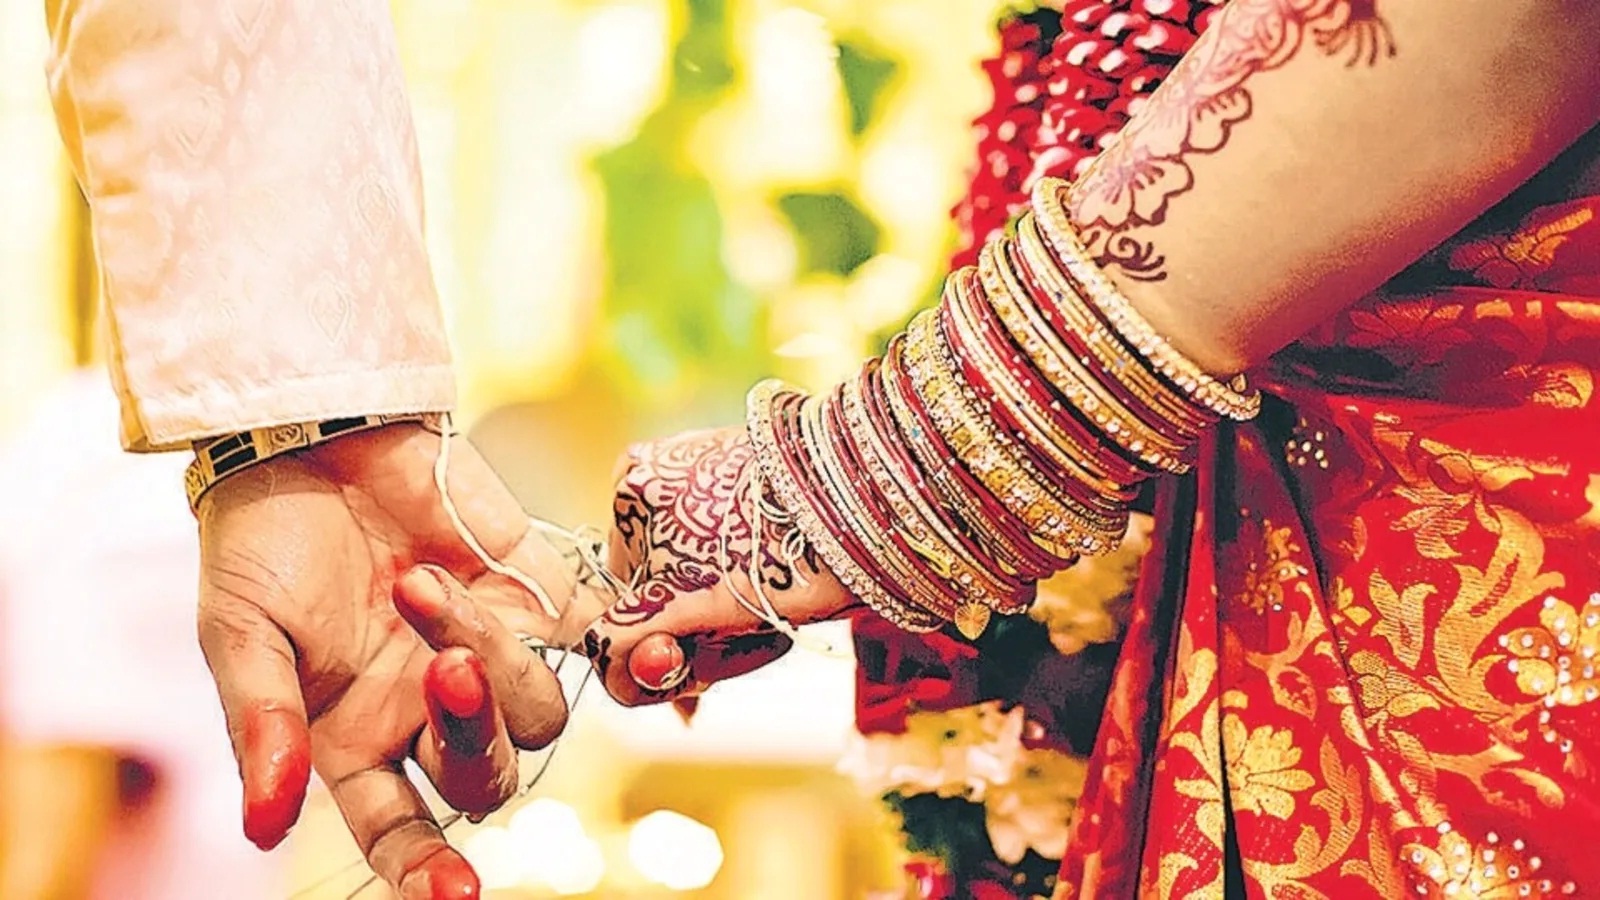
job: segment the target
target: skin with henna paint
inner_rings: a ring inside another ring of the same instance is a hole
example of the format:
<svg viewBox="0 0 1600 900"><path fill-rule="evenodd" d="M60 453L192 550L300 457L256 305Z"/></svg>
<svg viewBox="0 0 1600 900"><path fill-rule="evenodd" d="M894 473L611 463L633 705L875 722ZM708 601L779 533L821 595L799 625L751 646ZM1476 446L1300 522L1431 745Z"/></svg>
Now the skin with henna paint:
<svg viewBox="0 0 1600 900"><path fill-rule="evenodd" d="M1594 67L1592 47L1600 37L1600 5L1538 0L1408 0L1233 0L1097 163L1060 198L1110 276L1138 311L1179 350L1213 374L1228 375L1253 367L1328 317L1362 299L1530 178L1600 119L1600 68ZM609 688L630 703L671 698L642 691L611 662L642 642L641 629L685 637L742 633L751 623L718 609L705 588L677 597L664 579L635 619L603 620L589 639ZM705 564L693 541L642 539L639 524L665 514L680 531L686 517L662 495L624 482L618 509L622 568L682 572L673 554L689 554L689 569ZM778 612L795 621L813 621L826 605L802 591L774 594ZM837 581L821 574L807 585L842 609ZM696 687L708 680L688 647L684 650ZM693 518L696 535L714 532L703 507ZM638 477L653 485L647 464Z"/></svg>
<svg viewBox="0 0 1600 900"><path fill-rule="evenodd" d="M1389 25L1378 15L1377 0L1236 0L1216 18L1206 37L1175 69L1159 99L1159 114L1135 118L1069 193L1068 209L1085 242L1102 266L1115 266L1129 278L1159 281L1167 275L1152 229L1164 222L1170 203L1194 188L1193 158L1219 152L1227 145L1231 132L1252 117L1251 78L1279 68L1305 51L1342 59L1347 67L1370 66L1396 52Z"/></svg>
<svg viewBox="0 0 1600 900"><path fill-rule="evenodd" d="M634 447L624 458L614 503L615 526L611 544L611 569L633 587L633 597L615 605L586 637L586 649L611 693L624 703L662 702L694 695L715 682L759 667L789 651L790 640L741 606L735 591L754 601L748 574L756 547L749 492L753 453L743 428L687 434ZM858 608L806 547L791 564L782 549L791 529L782 521L763 520L759 576L768 595L790 621L798 623L840 617Z"/></svg>

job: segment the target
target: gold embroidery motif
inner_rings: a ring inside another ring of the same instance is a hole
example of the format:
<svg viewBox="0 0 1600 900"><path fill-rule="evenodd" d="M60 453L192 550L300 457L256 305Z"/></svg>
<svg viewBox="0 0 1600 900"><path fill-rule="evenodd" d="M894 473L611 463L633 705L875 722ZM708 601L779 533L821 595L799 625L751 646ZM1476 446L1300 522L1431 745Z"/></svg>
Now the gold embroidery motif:
<svg viewBox="0 0 1600 900"><path fill-rule="evenodd" d="M1277 527L1270 521L1262 520L1259 525L1265 552L1263 560L1249 562L1242 576L1242 599L1255 612L1260 613L1269 609L1274 612L1283 612L1286 597L1285 586L1294 582L1296 591L1310 599L1310 586L1303 581L1309 574L1309 569L1299 562L1303 550L1289 527Z"/></svg>
<svg viewBox="0 0 1600 900"><path fill-rule="evenodd" d="M1287 820L1294 814L1297 794L1310 789L1316 783L1310 773L1297 768L1303 752L1294 743L1294 734L1289 730L1263 725L1250 730L1238 716L1231 713L1224 718L1222 733L1230 795L1235 808Z"/></svg>
<svg viewBox="0 0 1600 900"><path fill-rule="evenodd" d="M1576 894L1576 884L1570 881L1559 884L1541 876L1542 860L1537 856L1527 856L1524 842L1518 838L1504 845L1497 833L1489 832L1481 842L1474 842L1452 828L1448 822L1437 826L1438 840L1433 846L1417 843L1406 845L1402 853L1415 868L1415 890L1419 895L1470 898L1477 900L1510 900L1534 896L1569 895Z"/></svg>
<svg viewBox="0 0 1600 900"><path fill-rule="evenodd" d="M1593 219L1594 214L1592 208L1584 207L1549 221L1538 221L1547 214L1542 211L1531 216L1513 233L1493 236L1462 245L1451 254L1448 264L1451 269L1467 273L1495 287L1505 288L1528 287L1534 279L1552 265L1561 246L1568 242L1572 233Z"/></svg>

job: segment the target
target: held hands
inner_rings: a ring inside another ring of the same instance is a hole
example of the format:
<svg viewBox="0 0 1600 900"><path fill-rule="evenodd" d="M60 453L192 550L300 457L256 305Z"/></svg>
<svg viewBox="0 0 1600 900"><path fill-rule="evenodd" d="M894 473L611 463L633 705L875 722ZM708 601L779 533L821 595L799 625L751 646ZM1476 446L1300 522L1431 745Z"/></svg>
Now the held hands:
<svg viewBox="0 0 1600 900"><path fill-rule="evenodd" d="M536 533L514 497L465 441L452 453L448 484L463 521L491 556L531 575L568 614L552 622L522 585L486 571L450 523L432 479L439 439L414 425L394 425L267 461L220 482L201 502L201 644L217 681L244 784L245 833L264 848L281 842L300 812L312 767L323 778L373 870L409 898L477 897L479 882L463 858L451 848L401 766L413 757L449 805L470 815L488 814L516 790L516 750L548 746L565 726L567 709L555 674L517 636L526 633L553 645L571 644L579 634L608 691L623 704L635 705L689 699L711 684L758 668L788 652L791 640L767 621L775 617L796 625L841 617L857 607L838 582L806 554L787 558L783 524L761 520L749 488L754 458L743 429L693 433L636 447L625 458L615 503L609 567L631 590L599 616L591 587L574 583L573 566ZM763 598L772 605L766 619L754 612Z"/></svg>
<svg viewBox="0 0 1600 900"><path fill-rule="evenodd" d="M449 846L401 766L413 756L449 804L469 814L489 812L510 797L516 786L515 748L544 747L564 728L567 711L556 677L515 635L522 632L556 642L565 623L552 622L523 587L484 570L444 513L432 476L440 438L413 425L394 425L265 462L222 481L203 499L199 510L202 559L199 629L203 650L216 678L244 785L244 827L249 838L265 848L279 843L299 816L311 767L324 779L372 869L407 897L477 897L478 883L466 862ZM453 451L447 478L465 524L491 555L533 575L563 610L575 590L570 564L534 531L520 505L471 446L462 441Z"/></svg>
<svg viewBox="0 0 1600 900"><path fill-rule="evenodd" d="M791 639L757 614L763 592L778 617L796 625L841 617L856 605L837 580L807 552L790 561L783 540L792 530L760 512L752 489L755 459L743 428L688 433L632 448L623 460L614 505L615 524L610 547L612 572L632 587L631 595L610 608L590 629L584 646L611 695L623 704L638 705L690 698L715 682L749 672L782 656L791 647Z"/></svg>

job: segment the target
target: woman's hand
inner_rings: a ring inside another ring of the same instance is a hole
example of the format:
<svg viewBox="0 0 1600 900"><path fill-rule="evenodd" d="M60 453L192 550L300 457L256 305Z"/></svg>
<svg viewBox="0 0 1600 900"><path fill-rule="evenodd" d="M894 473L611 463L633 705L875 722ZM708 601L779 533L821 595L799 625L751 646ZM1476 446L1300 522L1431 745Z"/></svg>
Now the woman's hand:
<svg viewBox="0 0 1600 900"><path fill-rule="evenodd" d="M691 433L634 447L623 458L614 505L615 524L610 546L612 572L633 589L589 630L585 647L611 695L623 704L638 705L691 697L716 682L757 669L788 652L791 641L750 609L759 604L751 568L778 616L796 625L840 617L857 606L836 579L807 552L787 560L783 545L789 525L766 517L757 525L753 453L743 428Z"/></svg>
<svg viewBox="0 0 1600 900"><path fill-rule="evenodd" d="M469 866L447 845L426 806L401 769L413 755L448 802L468 813L488 813L515 790L515 747L544 747L562 731L568 710L554 674L513 636L517 631L547 638L558 629L522 586L486 572L447 519L432 477L440 439L416 426L395 425L268 461L224 480L203 498L199 511L202 564L199 625L202 648L216 678L244 785L244 831L262 848L279 843L298 817L313 765L330 789L368 862L405 897L477 897L478 884ZM447 479L464 522L491 555L531 573L560 606L574 594L571 566L535 532L513 495L464 440L454 447ZM463 611L450 585L468 584L477 605Z"/></svg>

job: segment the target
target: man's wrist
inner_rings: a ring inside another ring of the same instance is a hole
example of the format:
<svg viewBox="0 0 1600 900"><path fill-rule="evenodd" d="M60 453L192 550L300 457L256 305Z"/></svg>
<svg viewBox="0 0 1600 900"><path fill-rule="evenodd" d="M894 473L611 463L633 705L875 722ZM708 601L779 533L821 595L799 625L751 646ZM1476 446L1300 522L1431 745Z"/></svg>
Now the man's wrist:
<svg viewBox="0 0 1600 900"><path fill-rule="evenodd" d="M424 413L353 416L301 423L291 423L255 429L196 442L193 447L196 458L185 471L185 489L192 510L197 510L201 498L213 487L224 479L273 458L322 445L342 437L403 423L415 423L430 431L442 432L447 413L429 412Z"/></svg>

